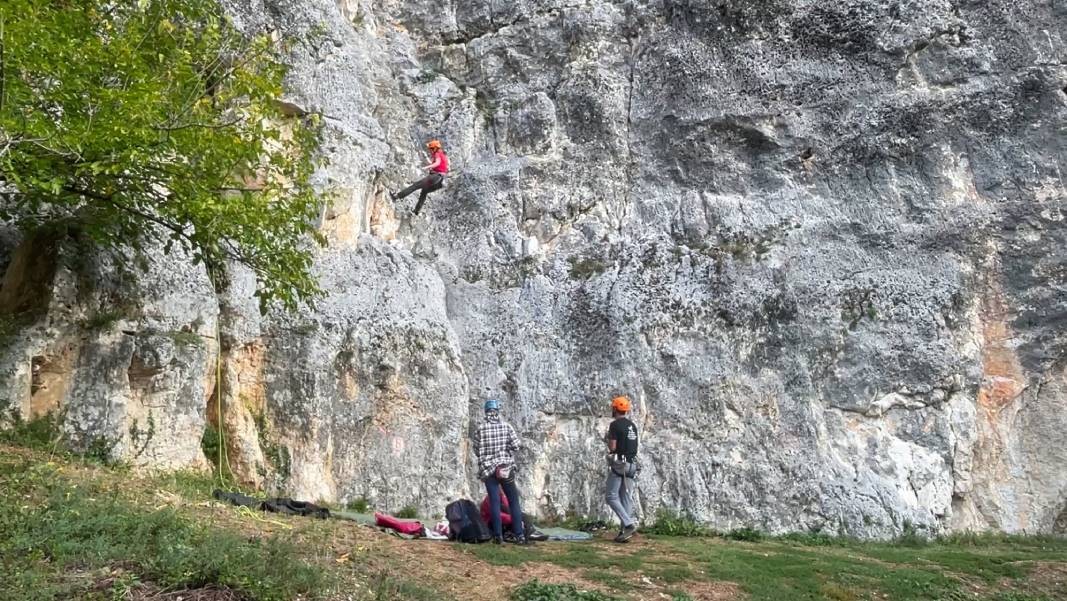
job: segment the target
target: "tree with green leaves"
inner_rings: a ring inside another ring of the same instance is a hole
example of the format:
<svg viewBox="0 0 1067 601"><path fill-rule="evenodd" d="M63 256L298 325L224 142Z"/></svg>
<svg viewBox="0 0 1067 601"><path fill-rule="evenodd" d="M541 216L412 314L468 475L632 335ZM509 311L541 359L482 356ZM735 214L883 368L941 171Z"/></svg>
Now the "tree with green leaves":
<svg viewBox="0 0 1067 601"><path fill-rule="evenodd" d="M152 245L163 245L168 253L178 244L215 273L230 261L242 263L256 273L261 309L275 302L291 309L319 292L309 272L315 243L323 242L314 224L322 205L311 184L320 129L316 115L286 116L281 102L284 46L268 34L249 36L238 31L222 12L216 0L4 0L0 5L0 218L29 233L48 228L65 228L115 252L138 253Z"/></svg>

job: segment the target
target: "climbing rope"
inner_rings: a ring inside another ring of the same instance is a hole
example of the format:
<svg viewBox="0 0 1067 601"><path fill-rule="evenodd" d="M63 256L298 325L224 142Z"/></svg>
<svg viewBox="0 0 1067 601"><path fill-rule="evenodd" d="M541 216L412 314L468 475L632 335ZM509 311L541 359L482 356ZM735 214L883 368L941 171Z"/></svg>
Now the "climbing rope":
<svg viewBox="0 0 1067 601"><path fill-rule="evenodd" d="M251 518L252 519L263 523L267 523L291 530L294 526L279 521L265 518L260 515L248 507L242 506L236 508L237 513L242 516Z"/></svg>
<svg viewBox="0 0 1067 601"><path fill-rule="evenodd" d="M222 406L223 402L222 355L221 323L221 310L216 319L215 329L217 350L216 356L216 431L218 444L217 477L221 486L225 486L227 482L223 471L228 469L228 457L225 444ZM214 273L209 272L213 289L218 294L217 280Z"/></svg>

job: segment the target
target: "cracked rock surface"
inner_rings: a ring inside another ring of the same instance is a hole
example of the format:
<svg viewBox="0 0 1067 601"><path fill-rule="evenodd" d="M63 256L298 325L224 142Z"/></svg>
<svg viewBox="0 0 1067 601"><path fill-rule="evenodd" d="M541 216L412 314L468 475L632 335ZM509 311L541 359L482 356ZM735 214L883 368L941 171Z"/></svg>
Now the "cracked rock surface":
<svg viewBox="0 0 1067 601"><path fill-rule="evenodd" d="M178 391L158 411L190 418L172 427L155 464L190 465L204 458L183 453L221 404L230 460L244 480L301 498L345 502L364 497L385 511L409 505L436 515L450 498L481 495L467 441L486 397L499 397L524 440L519 477L525 500L543 514L605 515L601 436L611 395L629 393L643 437L638 502L646 519L663 507L690 514L718 529L814 530L880 538L909 530L995 529L1013 532L1061 532L1067 523L1067 329L1067 288L1064 172L1067 156L1067 7L1050 0L718 0L375 0L226 0L240 28L315 35L295 47L285 106L326 115L329 164L316 177L334 199L321 224L331 241L316 265L328 297L299 315L258 315L248 275L235 268L224 292L199 297L221 326L223 377L219 390L203 384L214 369L215 353L178 353L153 336L76 342L82 357L123 366L132 382L131 354L155 353L143 370ZM386 195L416 177L421 142L441 138L454 166L447 185L412 219L416 194L395 204ZM32 409L25 370L35 351L0 354L0 386L24 415ZM108 394L79 393L84 377L76 369L62 403L71 415L96 414ZM19 333L20 344L53 344L70 330L33 327ZM161 313L185 314L189 306L164 294ZM124 391L118 371L93 389Z"/></svg>

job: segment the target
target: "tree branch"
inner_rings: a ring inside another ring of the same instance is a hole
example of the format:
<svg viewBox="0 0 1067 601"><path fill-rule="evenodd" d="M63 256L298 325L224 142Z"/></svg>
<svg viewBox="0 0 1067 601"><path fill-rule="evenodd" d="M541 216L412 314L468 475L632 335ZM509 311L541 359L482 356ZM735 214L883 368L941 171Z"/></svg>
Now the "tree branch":
<svg viewBox="0 0 1067 601"><path fill-rule="evenodd" d="M105 202L120 210L124 211L161 226L177 234L191 243L195 243L194 239L181 226L174 224L154 215L126 205L116 201L111 194L102 194L94 191L82 189L74 186L67 185L63 188L68 192L88 198Z"/></svg>
<svg viewBox="0 0 1067 601"><path fill-rule="evenodd" d="M217 124L212 124L195 122L178 125L161 125L153 126L154 129L165 131L175 131L192 128L209 129L214 129L218 130L233 127L241 122L241 118L237 118L228 122Z"/></svg>

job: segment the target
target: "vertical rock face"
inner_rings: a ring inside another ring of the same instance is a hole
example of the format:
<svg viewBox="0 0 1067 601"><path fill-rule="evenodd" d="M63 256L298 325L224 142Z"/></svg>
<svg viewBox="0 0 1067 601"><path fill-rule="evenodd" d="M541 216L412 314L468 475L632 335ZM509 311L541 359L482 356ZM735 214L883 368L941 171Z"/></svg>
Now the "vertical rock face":
<svg viewBox="0 0 1067 601"><path fill-rule="evenodd" d="M411 504L432 513L455 495L479 494L466 441L485 397L498 396L525 440L520 486L541 513L603 513L601 436L610 395L630 393L643 438L639 502L647 518L661 508L680 510L721 528L814 529L864 536L888 536L910 528L1048 532L1067 525L1064 356L1067 272L1063 271L1067 95L1066 12L1054 2L707 0L455 0L226 0L240 27L308 36L294 51L286 104L326 115L329 164L317 177L333 200L321 223L332 243L317 263L327 298L299 315L257 315L248 277L235 268L219 300L224 380L206 413L223 418L231 464L247 481L308 498L347 501L363 497L388 510ZM66 378L61 405L95 416L120 389L127 417L146 394L124 392L119 371L142 389L176 391L155 398L194 420L204 420L204 382L215 357L181 354L163 338L103 338L104 350L50 361L102 361L99 395ZM414 196L393 204L385 193L415 177L422 141L442 138L455 171L418 218L410 218ZM8 351L3 386L22 391L32 351ZM61 348L69 327L25 334L36 345ZM189 306L167 300L163 312L189 317Z"/></svg>
<svg viewBox="0 0 1067 601"><path fill-rule="evenodd" d="M11 255L0 292L0 311L6 323L0 346L0 420L30 420L50 413L59 418L61 443L101 458L160 468L206 467L201 448L206 401L215 383L214 359L218 348L215 335L218 310L206 272L193 266L189 257L150 252L137 272L126 270L109 258L58 239L36 238L23 241Z"/></svg>
<svg viewBox="0 0 1067 601"><path fill-rule="evenodd" d="M446 315L444 286L434 269L395 249L366 238L355 250L328 250L320 258L317 274L327 293L312 312L267 319L259 333L242 337L229 327L223 409L227 430L233 434L229 451L236 471L252 483L286 491L301 498L337 500L372 499L382 507L394 510L412 504L426 516L441 511L441 501L466 494L468 391L457 340ZM223 323L243 323L238 306L224 307Z"/></svg>

